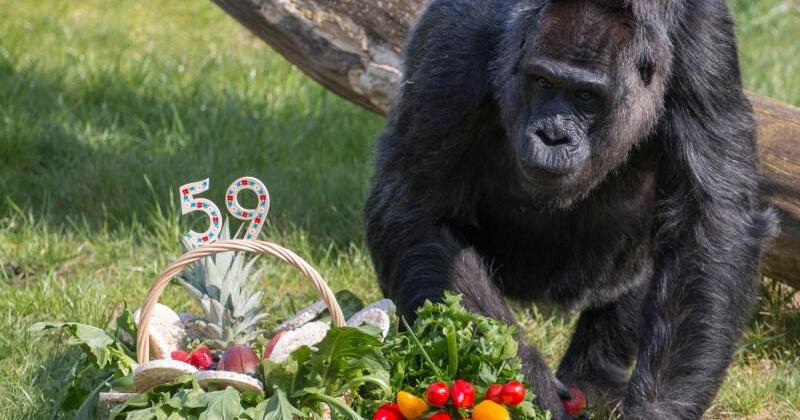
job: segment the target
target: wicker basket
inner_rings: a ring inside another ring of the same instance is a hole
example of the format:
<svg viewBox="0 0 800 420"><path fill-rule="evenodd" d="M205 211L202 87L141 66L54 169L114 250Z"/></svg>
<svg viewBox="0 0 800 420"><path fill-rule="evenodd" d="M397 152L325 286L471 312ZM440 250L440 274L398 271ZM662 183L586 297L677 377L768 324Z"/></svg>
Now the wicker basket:
<svg viewBox="0 0 800 420"><path fill-rule="evenodd" d="M162 293L171 280L175 277L184 269L208 256L224 252L250 252L272 256L293 266L312 282L313 286L321 296L331 315L333 324L338 327L346 326L345 318L339 304L330 288L318 272L310 265L292 251L270 242L255 240L242 240L234 239L221 241L199 247L186 253L166 268L149 290L142 305L137 334L137 361L141 367L146 364L154 365L150 360L150 337L148 330L152 313ZM145 391L150 387L142 386L137 386L138 391ZM157 361L167 365L171 363L183 363L172 361ZM230 372L231 376L240 375ZM137 384L135 372L134 383Z"/></svg>

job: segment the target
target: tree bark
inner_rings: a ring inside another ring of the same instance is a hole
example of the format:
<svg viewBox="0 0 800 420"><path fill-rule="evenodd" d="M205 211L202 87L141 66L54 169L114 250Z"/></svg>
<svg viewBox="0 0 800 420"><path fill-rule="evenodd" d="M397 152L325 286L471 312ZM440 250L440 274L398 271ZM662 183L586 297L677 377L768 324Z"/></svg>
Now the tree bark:
<svg viewBox="0 0 800 420"><path fill-rule="evenodd" d="M408 30L427 0L211 0L316 81L343 97L374 112L385 115L390 105L401 76L401 52ZM771 277L800 289L800 109L763 97L751 95L759 123L758 136L764 177L764 195L781 212L783 234L766 250L764 272Z"/></svg>

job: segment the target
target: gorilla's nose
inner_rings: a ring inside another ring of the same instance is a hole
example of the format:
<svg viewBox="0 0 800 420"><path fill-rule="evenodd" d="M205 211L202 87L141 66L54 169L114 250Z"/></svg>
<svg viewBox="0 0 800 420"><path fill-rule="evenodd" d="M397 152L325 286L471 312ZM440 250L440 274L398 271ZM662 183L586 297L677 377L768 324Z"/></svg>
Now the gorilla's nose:
<svg viewBox="0 0 800 420"><path fill-rule="evenodd" d="M553 130L539 129L535 131L536 136L540 138L543 143L549 146L555 146L567 144L571 142L570 137L564 132L560 130Z"/></svg>

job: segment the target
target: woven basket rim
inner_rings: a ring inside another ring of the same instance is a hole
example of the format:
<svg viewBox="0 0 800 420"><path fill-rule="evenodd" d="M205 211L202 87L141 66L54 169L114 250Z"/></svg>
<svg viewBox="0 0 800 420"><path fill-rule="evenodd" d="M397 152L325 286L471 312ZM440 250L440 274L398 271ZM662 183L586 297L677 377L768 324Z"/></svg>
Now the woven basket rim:
<svg viewBox="0 0 800 420"><path fill-rule="evenodd" d="M316 269L292 251L274 243L260 240L230 239L215 242L190 250L174 261L163 271L148 291L141 308L141 314L137 334L137 360L139 364L149 361L149 336L148 331L151 316L156 304L169 282L179 274L184 269L208 256L224 252L250 252L258 254L271 256L294 267L310 281L325 303L331 315L333 324L338 327L344 327L346 323L342 310L334 294L327 283Z"/></svg>

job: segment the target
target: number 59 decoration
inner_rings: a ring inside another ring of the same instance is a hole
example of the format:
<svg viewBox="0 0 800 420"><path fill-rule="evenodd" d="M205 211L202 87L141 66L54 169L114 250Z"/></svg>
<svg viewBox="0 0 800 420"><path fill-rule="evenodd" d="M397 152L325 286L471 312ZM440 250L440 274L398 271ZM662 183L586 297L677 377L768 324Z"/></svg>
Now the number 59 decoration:
<svg viewBox="0 0 800 420"><path fill-rule="evenodd" d="M245 239L255 239L261 231L269 209L269 194L263 182L253 177L243 177L236 180L228 187L225 199L226 206L231 215L240 220L251 221L245 233ZM220 209L210 200L194 196L209 190L209 178L203 180L186 184L180 187L181 203L181 211L183 215L198 211L204 212L209 218L209 226L207 230L200 233L190 230L184 235L193 243L199 245L212 242L218 239L222 227ZM238 200L239 193L246 189L256 192L258 203L254 209L248 209L241 206Z"/></svg>

